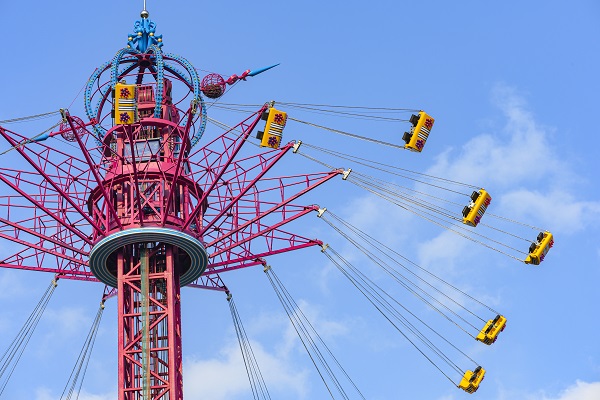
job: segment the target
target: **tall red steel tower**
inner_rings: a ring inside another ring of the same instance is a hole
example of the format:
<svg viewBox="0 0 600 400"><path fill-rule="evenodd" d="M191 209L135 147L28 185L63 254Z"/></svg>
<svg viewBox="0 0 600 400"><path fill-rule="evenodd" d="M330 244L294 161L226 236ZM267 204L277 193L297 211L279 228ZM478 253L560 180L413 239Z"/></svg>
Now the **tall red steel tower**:
<svg viewBox="0 0 600 400"><path fill-rule="evenodd" d="M280 144L280 134L284 123L279 115L279 135L260 150L245 151L251 133L274 109L266 104L237 125L226 129L206 144L195 149L205 130L208 117L203 95L214 99L224 94L226 87L270 68L245 71L241 76L234 75L226 79L214 73L200 80L194 67L184 57L162 52L162 36L155 33L156 26L145 9L128 38L128 45L92 74L85 91L85 107L89 123L62 110L63 121L58 130L29 138L0 127L0 135L21 155L25 165L22 169L0 167L0 180L7 195L2 195L1 237L21 245L20 251L0 262L0 267L52 272L62 278L103 282L118 293L118 400L183 400L182 363L181 286L227 291L219 273L262 264L266 256L323 244L319 240L306 238L283 229L287 223L316 210L317 206L295 205L294 200L344 171L338 170L289 176L267 176L273 166L294 147L294 143ZM78 147L76 153L52 139L61 138Z"/></svg>

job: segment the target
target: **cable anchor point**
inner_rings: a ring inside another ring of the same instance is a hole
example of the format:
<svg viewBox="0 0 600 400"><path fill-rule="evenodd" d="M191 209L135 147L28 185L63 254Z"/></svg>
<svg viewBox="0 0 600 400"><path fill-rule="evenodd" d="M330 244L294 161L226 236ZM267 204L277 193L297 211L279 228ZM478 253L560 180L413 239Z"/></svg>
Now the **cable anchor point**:
<svg viewBox="0 0 600 400"><path fill-rule="evenodd" d="M352 170L351 168L346 169L348 170L343 171L342 178L343 180L347 180L348 177Z"/></svg>
<svg viewBox="0 0 600 400"><path fill-rule="evenodd" d="M263 270L266 274L270 269L271 271L271 266L269 265L265 265Z"/></svg>
<svg viewBox="0 0 600 400"><path fill-rule="evenodd" d="M60 108L59 111L61 115L62 121L62 122L66 123L67 121L67 117L69 114L68 109L66 109Z"/></svg>
<svg viewBox="0 0 600 400"><path fill-rule="evenodd" d="M325 208L320 208L316 211L318 211L317 217L320 218L321 218L324 213L326 212L327 208L323 207Z"/></svg>
<svg viewBox="0 0 600 400"><path fill-rule="evenodd" d="M293 145L292 149L293 147L293 153L297 153L297 152L300 147L302 143L302 142L303 141L299 140Z"/></svg>
<svg viewBox="0 0 600 400"><path fill-rule="evenodd" d="M324 253L325 253L325 251L329 248L329 244L323 244L321 247L321 252Z"/></svg>

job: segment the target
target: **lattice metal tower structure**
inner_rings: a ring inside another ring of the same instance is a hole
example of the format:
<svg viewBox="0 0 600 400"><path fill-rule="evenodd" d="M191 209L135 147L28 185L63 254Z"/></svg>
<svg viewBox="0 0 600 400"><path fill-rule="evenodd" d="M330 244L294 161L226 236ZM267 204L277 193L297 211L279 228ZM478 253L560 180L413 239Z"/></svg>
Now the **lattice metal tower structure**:
<svg viewBox="0 0 600 400"><path fill-rule="evenodd" d="M162 36L156 34L156 26L145 9L128 38L128 45L92 73L85 90L85 108L89 123L62 110L63 121L57 130L30 138L0 127L0 134L25 161L24 168L0 168L0 183L7 194L2 196L6 218L2 217L3 230L0 236L22 246L18 252L0 262L0 267L50 272L61 278L104 282L118 298L118 400L183 400L180 287L185 286L228 291L218 273L263 264L266 256L323 244L319 241L282 230L288 222L318 210L318 206L292 204L298 197L344 172L336 169L324 172L270 177L265 176L278 161L294 147L294 143L282 144L279 136L265 147L243 155L242 149L253 131L270 110L267 103L234 127L229 127L209 142L197 147L207 124L207 109L203 96L219 98L228 86L272 68L253 69L226 79L215 73L201 80L195 68L183 57L163 52ZM71 142L79 151L66 150L51 140L56 137Z"/></svg>

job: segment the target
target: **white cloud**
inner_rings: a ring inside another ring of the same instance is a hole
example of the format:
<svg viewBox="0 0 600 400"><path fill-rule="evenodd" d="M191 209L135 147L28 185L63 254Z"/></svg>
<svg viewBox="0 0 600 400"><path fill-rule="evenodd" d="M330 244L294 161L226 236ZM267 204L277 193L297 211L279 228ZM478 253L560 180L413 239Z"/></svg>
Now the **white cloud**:
<svg viewBox="0 0 600 400"><path fill-rule="evenodd" d="M566 233L572 233L583 229L591 224L596 223L600 217L600 202L580 200L570 193L560 190L553 191L546 194L535 191L520 189L508 193L501 198L500 205L502 209L508 210L510 215L521 217L524 220L534 220L539 221L545 226L551 226L554 231Z"/></svg>
<svg viewBox="0 0 600 400"><path fill-rule="evenodd" d="M595 400L600 399L600 382L595 382L589 383L578 380L575 384L569 387L556 398L548 398L544 400Z"/></svg>
<svg viewBox="0 0 600 400"><path fill-rule="evenodd" d="M233 343L222 349L220 357L207 360L187 359L184 366L184 389L186 397L192 398L205 398L216 400L238 398L249 398L251 393L248 379L239 347L237 343ZM285 357L269 354L258 342L252 342L252 348L268 389L272 394L278 392L287 393L287 398L305 398L307 389L307 372L299 370Z"/></svg>
<svg viewBox="0 0 600 400"><path fill-rule="evenodd" d="M81 336L78 334L90 328L92 320L89 312L81 308L67 307L63 307L59 309L48 308L45 312L44 319L52 321L53 332L49 332L48 334Z"/></svg>
<svg viewBox="0 0 600 400"><path fill-rule="evenodd" d="M429 170L428 174L447 177L450 179L476 185L509 187L517 184L528 183L562 173L566 168L559 156L550 145L547 130L536 122L532 114L525 109L525 103L512 89L502 86L497 86L494 91L495 103L504 112L505 125L493 133L483 133L472 138L463 145L457 158L452 148L439 156L435 165Z"/></svg>
<svg viewBox="0 0 600 400"><path fill-rule="evenodd" d="M296 332L287 317L280 313L268 314L262 313L245 324L249 337L265 337L276 331L283 331L276 341L268 343L269 348L252 339L251 346L272 398L304 399L310 397L311 386L310 381L315 379L313 366L309 363L305 350L300 341ZM184 390L187 398L207 398L212 400L229 399L244 399L251 398L250 386L239 346L237 341L226 344L220 351L218 356L209 359L189 358L184 361ZM321 307L301 299L295 301L319 335L330 347L337 337L349 334L350 329L345 321L337 321L326 314ZM330 361L330 365L335 371L335 366ZM307 364L302 364L297 360L302 360Z"/></svg>
<svg viewBox="0 0 600 400"><path fill-rule="evenodd" d="M419 253L420 265L439 276L443 270L444 275L452 274L455 260L465 253L465 249L474 244L470 242L450 231L445 231L431 240L425 241L419 247Z"/></svg>
<svg viewBox="0 0 600 400"><path fill-rule="evenodd" d="M78 397L78 400L113 400L117 397L117 393L105 394L94 394L88 393L84 390L82 390ZM35 400L58 400L60 397L60 395L54 395L50 389L46 388L37 388L35 394Z"/></svg>
<svg viewBox="0 0 600 400"><path fill-rule="evenodd" d="M503 114L504 124L493 133L483 133L473 138L463 145L460 150L450 149L441 155L427 173L466 183L480 185L488 189L494 200L488 212L550 230L558 237L578 231L600 220L600 202L584 199L577 195L574 188L583 181L570 166L564 155L559 153L551 143L552 130L539 124L528 110L525 101L511 88L498 84L493 93L494 101ZM425 263L441 260L451 265L454 260L463 256L459 242L450 240L446 232L436 238L423 244L420 249L420 260ZM514 225L505 230L520 235L523 229ZM484 217L484 222L496 226L495 222L488 217Z"/></svg>
<svg viewBox="0 0 600 400"><path fill-rule="evenodd" d="M592 382L590 383L578 380L577 379L576 383L570 386L556 396L549 396L542 391L536 394L531 394L524 397L528 400L596 400L600 399L600 382Z"/></svg>
<svg viewBox="0 0 600 400"><path fill-rule="evenodd" d="M401 240L410 234L406 231L398 228L407 224L412 218L412 214L401 208L388 202L377 196L369 193L367 195L353 199L342 211L340 217L347 222L390 246L398 245ZM334 225L339 225L336 221L330 218ZM346 231L348 230L342 227L342 230Z"/></svg>

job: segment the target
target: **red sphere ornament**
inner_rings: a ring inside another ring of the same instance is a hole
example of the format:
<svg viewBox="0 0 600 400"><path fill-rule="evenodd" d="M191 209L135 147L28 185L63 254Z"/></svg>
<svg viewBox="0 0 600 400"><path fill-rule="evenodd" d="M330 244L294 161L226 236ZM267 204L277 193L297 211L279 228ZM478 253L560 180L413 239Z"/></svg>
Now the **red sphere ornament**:
<svg viewBox="0 0 600 400"><path fill-rule="evenodd" d="M72 116L73 124L75 128L75 131L72 130L71 125L67 122L61 122L59 129L61 133L62 138L70 142L76 142L76 134L82 137L86 133L85 126L84 122L79 118L75 116Z"/></svg>
<svg viewBox="0 0 600 400"><path fill-rule="evenodd" d="M226 88L226 84L224 79L220 75L215 73L212 73L207 75L202 79L201 84L201 90L203 94L209 98L214 99L221 97L224 93Z"/></svg>

